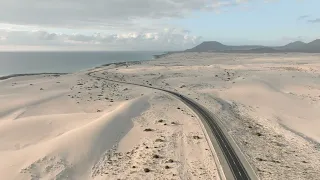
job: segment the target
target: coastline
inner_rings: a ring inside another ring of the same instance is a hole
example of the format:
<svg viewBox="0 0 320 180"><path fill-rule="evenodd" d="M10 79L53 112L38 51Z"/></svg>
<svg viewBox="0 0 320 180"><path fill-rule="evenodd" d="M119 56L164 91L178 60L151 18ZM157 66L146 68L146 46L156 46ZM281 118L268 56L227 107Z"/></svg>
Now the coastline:
<svg viewBox="0 0 320 180"><path fill-rule="evenodd" d="M140 64L143 62L148 61L153 61L151 60L142 60L138 61L129 61L117 62L104 64L90 68L85 69L77 71L78 72L72 72L75 73L83 71L88 71L94 69L95 69L112 65L116 65L118 67L127 65ZM73 73L48 73L44 72L42 73L24 73L12 74L8 75L0 76L0 81L3 80L5 80L11 78L24 76L28 76L45 75L51 75L55 76L71 74Z"/></svg>
<svg viewBox="0 0 320 180"><path fill-rule="evenodd" d="M198 177L215 180L219 179L219 164L215 164L215 158L206 139L206 135L196 115L180 101L165 93L150 89L107 81L111 79L176 91L194 100L222 119L222 123L250 164L261 179L282 179L286 177L290 179L316 179L320 171L320 157L316 133L319 114L317 107L320 102L320 83L318 79L320 72L319 56L315 54L274 54L270 55L252 54L193 53L173 53L156 60L136 61L109 63L63 76L64 73L19 74L1 77L7 81L0 81L0 99L3 103L0 107L0 161L9 162L10 166L0 165L0 176L17 179L25 179L35 176L52 178L64 175L78 179L89 180L100 177L112 179L151 179L167 177L174 177L182 179L189 177ZM31 77L42 74L47 74L52 76ZM53 170L45 167L60 167ZM30 77L13 78L30 75ZM25 163L21 164L21 158Z"/></svg>
<svg viewBox="0 0 320 180"><path fill-rule="evenodd" d="M13 74L4 76L0 76L0 80L4 80L16 77L25 76L29 76L44 75L52 75L57 77L61 75L65 75L70 73L23 73L21 74Z"/></svg>
<svg viewBox="0 0 320 180"><path fill-rule="evenodd" d="M109 63L97 67L62 76L55 74L55 78L47 76L19 78L15 77L41 74L20 74L3 77L7 81L1 81L0 98L4 104L0 105L0 142L0 161L9 162L10 166L0 164L0 176L9 179L27 179L31 177L56 177L67 176L71 178L90 180L100 176L110 179L146 179L178 177L184 179L188 176L196 177L200 175L206 179L218 180L219 176L211 152L203 134L201 127L192 111L182 103L169 95L145 88L119 84L102 80L98 77L88 76L88 72L95 72L99 76L108 76L109 71L124 70L139 66L142 61ZM184 174L192 170L196 174ZM195 164L190 167L185 165L190 163ZM171 145L175 144L180 148L175 148ZM193 136L202 137L195 140ZM188 124L182 120L189 120ZM181 164L186 168L181 169ZM110 161L111 157L116 161ZM21 164L21 160L27 163ZM184 110L179 111L177 107ZM73 168L72 172L67 170Z"/></svg>
<svg viewBox="0 0 320 180"><path fill-rule="evenodd" d="M163 58L170 55L177 53L182 53L186 51L168 51L170 52L161 53L163 54L153 55L155 59L158 59Z"/></svg>
<svg viewBox="0 0 320 180"><path fill-rule="evenodd" d="M79 52L49 51L42 51L38 52L34 51L28 52L21 52L0 52L0 64L4 65L0 69L0 77L11 76L18 74L24 74L61 73L73 73L86 70L109 63L137 61L153 60L153 55L157 54L162 52L142 51L121 51L117 52L109 51L83 51Z"/></svg>

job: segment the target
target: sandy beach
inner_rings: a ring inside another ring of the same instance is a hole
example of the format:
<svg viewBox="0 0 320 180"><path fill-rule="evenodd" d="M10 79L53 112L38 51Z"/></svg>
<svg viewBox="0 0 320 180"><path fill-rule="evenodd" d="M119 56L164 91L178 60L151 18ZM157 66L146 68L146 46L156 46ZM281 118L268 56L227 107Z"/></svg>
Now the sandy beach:
<svg viewBox="0 0 320 180"><path fill-rule="evenodd" d="M19 76L0 79L0 145L0 179L73 179L77 180L102 179L215 179L223 179L214 149L206 137L206 133L198 117L190 108L174 97L161 91L128 84L111 82L107 79L146 85L178 92L196 101L221 118L224 126L235 141L260 179L318 179L320 174L320 55L299 53L257 54L197 53L174 53L155 60L138 63L124 63L108 65L72 74L43 74L28 76Z"/></svg>

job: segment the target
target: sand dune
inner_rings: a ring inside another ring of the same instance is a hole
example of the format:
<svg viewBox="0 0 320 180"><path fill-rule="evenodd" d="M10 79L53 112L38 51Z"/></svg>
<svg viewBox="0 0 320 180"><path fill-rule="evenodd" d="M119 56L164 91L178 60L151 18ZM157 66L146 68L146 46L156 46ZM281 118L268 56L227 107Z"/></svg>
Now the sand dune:
<svg viewBox="0 0 320 180"><path fill-rule="evenodd" d="M198 117L180 101L167 94L151 89L136 86L110 82L99 77L136 83L176 91L202 104L222 119L222 123L240 148L261 179L318 179L320 170L319 135L320 71L319 54L226 54L204 53L178 53L166 56L157 60L126 66L113 65L61 76L43 75L16 77L0 81L0 110L0 162L0 177L6 179L182 179L221 179L219 164L213 160L217 157L206 139Z"/></svg>
<svg viewBox="0 0 320 180"><path fill-rule="evenodd" d="M152 86L159 87L179 92L197 101L220 117L225 127L235 140L261 179L318 179L320 170L319 136L320 98L320 58L319 54L290 53L286 54L238 54L216 53L175 53L163 57L155 61L151 61L125 68L111 69L104 75L115 79L120 75L126 80Z"/></svg>
<svg viewBox="0 0 320 180"><path fill-rule="evenodd" d="M133 126L132 119L148 109L148 96L143 97L121 103L116 109L110 112L86 113L79 111L75 112L74 104L69 102L69 106L65 106L68 101L65 97L68 90L65 88L58 87L54 89L41 83L30 85L30 81L15 81L14 85L19 84L15 89L23 91L19 93L10 91L1 94L1 101L6 103L1 105L0 134L0 154L1 164L0 171L1 177L7 177L7 179L25 179L32 177L43 179L50 179L56 177L76 179L89 179L90 175L91 167L107 149L112 149ZM38 90L39 86L51 91ZM9 84L8 80L5 83ZM30 90L32 88L37 90Z"/></svg>
<svg viewBox="0 0 320 180"><path fill-rule="evenodd" d="M1 168L1 174L8 174L10 176L23 169L24 172L28 172L41 178L53 178L57 176L64 176L74 179L87 179L90 173L90 168L94 162L98 160L105 151L112 148L133 126L131 119L139 115L148 108L147 97L143 97L123 104L115 110L110 113L99 113L99 117L95 117L98 115L82 114L68 114L41 116L22 118L9 121L1 124L0 129L1 139L1 151L0 155L3 163ZM64 169L44 169L53 166L62 166L56 160L58 159L63 162ZM30 164L28 167L18 166L25 163ZM41 159L36 162L31 162L36 159ZM21 176L21 180L27 177ZM64 172L69 170L73 173ZM54 160L50 161L52 157ZM15 167L19 169L11 168Z"/></svg>
<svg viewBox="0 0 320 180"><path fill-rule="evenodd" d="M0 177L6 179L119 179L150 179L165 177L175 176L183 179L189 175L187 166L183 168L179 167L181 163L197 162L201 164L203 176L209 176L209 171L213 171L215 179L218 179L213 158L204 157L199 161L197 151L205 151L202 155L208 155L208 145L206 141L197 142L193 149L187 150L183 146L191 146L190 142L185 141L178 150L187 152L176 154L175 146L171 146L181 140L177 137L189 139L182 133L188 133L187 129L193 126L198 122L194 119L192 124L185 124L183 129L172 125L164 126L162 130L159 130L157 119L162 118L156 113L167 114L167 119L171 118L166 109L153 110L169 106L163 104L158 105L159 99L155 100L158 96L155 91L144 88L127 86L103 81L87 76L85 71L70 75L58 76L42 75L15 77L0 81L0 101L5 103L0 104L0 162ZM193 159L181 161L189 152L195 154ZM173 99L164 98L164 102L172 106ZM159 162L152 160L155 153L159 154ZM197 128L190 131L202 132L198 123ZM153 127L154 131L149 133L143 130ZM144 168L150 168L153 173L145 173ZM169 140L170 135L176 133L176 138ZM159 138L168 139L157 143ZM148 143L148 150L143 150ZM166 164L170 169L164 168ZM203 163L206 158L207 163ZM136 173L131 172L136 169Z"/></svg>

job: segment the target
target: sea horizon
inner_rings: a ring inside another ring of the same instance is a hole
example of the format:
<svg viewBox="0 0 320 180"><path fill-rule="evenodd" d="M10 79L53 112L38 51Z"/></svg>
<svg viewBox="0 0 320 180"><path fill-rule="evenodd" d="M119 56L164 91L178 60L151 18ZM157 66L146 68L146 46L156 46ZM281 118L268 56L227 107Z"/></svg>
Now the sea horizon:
<svg viewBox="0 0 320 180"><path fill-rule="evenodd" d="M155 55L161 54L164 52L146 51L0 51L0 77L18 74L48 73L71 73L92 68L106 64L113 63L123 62L140 61L153 60Z"/></svg>

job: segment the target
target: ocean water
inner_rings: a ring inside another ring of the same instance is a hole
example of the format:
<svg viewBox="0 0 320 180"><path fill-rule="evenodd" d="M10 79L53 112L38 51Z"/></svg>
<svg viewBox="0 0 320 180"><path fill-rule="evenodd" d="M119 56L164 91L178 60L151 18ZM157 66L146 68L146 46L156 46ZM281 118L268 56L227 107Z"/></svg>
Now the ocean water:
<svg viewBox="0 0 320 180"><path fill-rule="evenodd" d="M154 55L162 53L160 52L0 52L0 76L4 76L13 74L36 73L70 73L82 70L87 69L101 65L111 63L129 61L133 61L152 60Z"/></svg>

